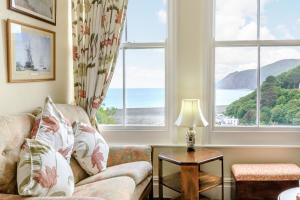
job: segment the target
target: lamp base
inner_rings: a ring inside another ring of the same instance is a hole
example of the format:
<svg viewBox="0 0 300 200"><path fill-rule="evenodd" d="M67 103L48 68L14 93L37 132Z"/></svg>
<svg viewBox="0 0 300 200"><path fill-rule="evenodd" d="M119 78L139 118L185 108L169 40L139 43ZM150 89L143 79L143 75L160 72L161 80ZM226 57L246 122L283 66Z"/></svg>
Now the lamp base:
<svg viewBox="0 0 300 200"><path fill-rule="evenodd" d="M194 128L189 128L187 131L186 135L187 151L187 152L191 152L195 151L195 132Z"/></svg>
<svg viewBox="0 0 300 200"><path fill-rule="evenodd" d="M195 148L193 147L187 147L187 152L195 152Z"/></svg>

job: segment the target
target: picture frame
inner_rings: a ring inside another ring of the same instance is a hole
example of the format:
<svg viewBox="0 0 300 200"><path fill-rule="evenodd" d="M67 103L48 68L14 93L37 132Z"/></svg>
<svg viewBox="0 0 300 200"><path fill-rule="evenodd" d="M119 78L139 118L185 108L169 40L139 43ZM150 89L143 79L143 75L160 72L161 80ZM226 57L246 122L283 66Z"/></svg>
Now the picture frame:
<svg viewBox="0 0 300 200"><path fill-rule="evenodd" d="M56 25L57 2L57 0L38 0L40 1L32 0L8 0L9 2L9 9L14 11L31 17L51 24Z"/></svg>
<svg viewBox="0 0 300 200"><path fill-rule="evenodd" d="M8 82L11 83L36 82L39 81L48 81L55 80L56 66L56 49L55 51L56 43L56 37L55 32L13 20L7 19L7 56L8 68L7 72L8 76Z"/></svg>

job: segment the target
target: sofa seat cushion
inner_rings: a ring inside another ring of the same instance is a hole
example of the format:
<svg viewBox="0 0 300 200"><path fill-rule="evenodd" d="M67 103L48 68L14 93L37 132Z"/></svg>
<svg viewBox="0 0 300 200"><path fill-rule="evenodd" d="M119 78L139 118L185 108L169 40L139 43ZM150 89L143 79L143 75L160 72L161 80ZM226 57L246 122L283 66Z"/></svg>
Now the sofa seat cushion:
<svg viewBox="0 0 300 200"><path fill-rule="evenodd" d="M131 200L140 200L141 195L142 196L149 184L153 184L152 180L152 176L148 176L145 180L138 185L136 187L133 195L132 196Z"/></svg>
<svg viewBox="0 0 300 200"><path fill-rule="evenodd" d="M110 167L98 174L87 178L77 183L77 187L78 186L95 182L101 180L108 179L114 177L126 176L131 177L134 181L137 186L139 184L150 175L152 174L152 166L149 162L145 161L136 161L138 162L134 162L122 164Z"/></svg>
<svg viewBox="0 0 300 200"><path fill-rule="evenodd" d="M119 177L117 177L91 183L83 185L76 187L75 191L73 195L75 197L98 197L102 198L106 200L131 200L131 198L134 192L135 188L135 183L133 179L129 177L123 176Z"/></svg>
<svg viewBox="0 0 300 200"><path fill-rule="evenodd" d="M236 181L274 181L295 180L299 180L300 178L300 168L295 164L236 164L232 166L232 172Z"/></svg>

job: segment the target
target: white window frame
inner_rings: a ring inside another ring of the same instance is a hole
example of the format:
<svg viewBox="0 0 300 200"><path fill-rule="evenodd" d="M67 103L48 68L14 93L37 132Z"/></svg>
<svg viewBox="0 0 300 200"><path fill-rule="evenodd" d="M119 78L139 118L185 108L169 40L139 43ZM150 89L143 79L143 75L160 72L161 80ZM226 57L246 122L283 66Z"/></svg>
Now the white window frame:
<svg viewBox="0 0 300 200"><path fill-rule="evenodd" d="M281 142L275 138L270 140L270 132L273 136L285 133L288 139L292 135L299 134L300 130L300 126L275 127L259 126L259 124L255 126L247 127L246 126L230 127L215 126L215 82L214 84L215 76L215 48L220 47L258 47L257 62L257 76L260 77L260 51L261 47L278 46L300 46L300 40L260 40L260 0L257 0L257 40L228 41L215 41L215 19L216 13L215 4L216 0L205 0L205 9L204 14L207 20L203 25L206 31L204 34L204 46L210 50L207 53L205 63L207 67L207 72L209 75L206 81L209 84L205 86L209 89L209 93L205 99L208 103L208 116L211 122L206 132L205 143L222 143L239 144L243 143L248 144L252 142L254 134L260 134L262 144L268 143L272 144ZM260 109L260 92L258 89L257 96L257 111ZM242 138L240 137L236 138L236 133L245 133ZM227 137L231 137L226 139L218 133L226 133ZM257 85L260 85L260 80L258 77ZM257 113L257 119L259 119L259 111ZM247 133L252 134L252 136L247 135ZM267 143L264 137L268 139ZM284 143L290 143L288 141Z"/></svg>
<svg viewBox="0 0 300 200"><path fill-rule="evenodd" d="M176 63L173 58L176 58L177 48L177 41L176 43L177 33L177 20L176 15L177 9L177 5L176 1L168 0L167 3L167 15L166 42L151 42L147 43L137 42L127 42L127 32L125 29L125 42L120 45L120 53L122 53L123 60L122 64L123 68L123 108L126 108L126 89L124 86L126 85L125 80L126 73L125 66L125 57L124 55L126 50L135 49L152 49L163 48L165 52L165 118L165 122L164 126L139 125L133 126L126 126L125 123L126 109L123 109L123 123L119 125L110 125L100 124L104 132L109 134L114 133L122 133L126 134L130 138L136 137L135 139L139 140L140 134L144 135L151 134L156 142L157 137L155 137L155 133L161 135L160 133L164 133L164 138L161 138L161 141L166 143L173 139L174 135L169 132L175 133L176 131L173 126L173 117L176 103L176 99L172 98L176 94L175 81ZM127 25L123 28L127 29ZM123 140L126 142L126 139ZM131 140L131 142L135 140Z"/></svg>

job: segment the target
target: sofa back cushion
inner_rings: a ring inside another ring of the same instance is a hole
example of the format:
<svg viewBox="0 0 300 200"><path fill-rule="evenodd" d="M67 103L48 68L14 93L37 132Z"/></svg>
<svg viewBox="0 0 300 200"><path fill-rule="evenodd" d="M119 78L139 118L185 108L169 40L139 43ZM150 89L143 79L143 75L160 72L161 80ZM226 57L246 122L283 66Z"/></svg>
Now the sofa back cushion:
<svg viewBox="0 0 300 200"><path fill-rule="evenodd" d="M34 121L34 118L29 115L25 115L13 116L0 116L0 193L6 193L15 194L17 193L16 180L16 175L17 163L19 159L20 148L23 143L25 138L29 137L30 132Z"/></svg>
<svg viewBox="0 0 300 200"><path fill-rule="evenodd" d="M16 180L17 164L19 157L21 146L24 142L24 139L29 137L34 121L34 117L25 114L21 114L17 116L0 116L0 193L17 194L17 185ZM89 118L86 113L82 108L76 106L64 104L56 104L57 108L62 112L65 117L69 119L72 124L75 121L80 121L85 123L90 124ZM75 183L89 176L85 172L74 159L71 159L71 167L73 171L74 175L74 179Z"/></svg>
<svg viewBox="0 0 300 200"><path fill-rule="evenodd" d="M64 104L55 104L58 109L71 123L71 124L76 121L82 122L83 123L91 125L89 118L86 112L80 107L72 105Z"/></svg>

